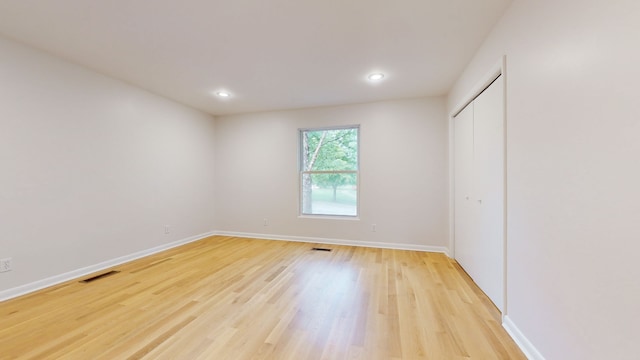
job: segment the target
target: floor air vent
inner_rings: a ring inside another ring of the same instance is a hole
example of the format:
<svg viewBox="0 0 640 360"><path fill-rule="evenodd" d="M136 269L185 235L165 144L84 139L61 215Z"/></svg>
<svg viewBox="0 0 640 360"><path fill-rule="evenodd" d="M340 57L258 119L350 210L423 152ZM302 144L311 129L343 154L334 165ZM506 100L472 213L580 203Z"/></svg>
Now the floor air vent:
<svg viewBox="0 0 640 360"><path fill-rule="evenodd" d="M315 247L311 249L314 251L322 251L329 252L333 250L328 248L323 248Z"/></svg>
<svg viewBox="0 0 640 360"><path fill-rule="evenodd" d="M99 279L104 278L109 276L114 275L120 272L121 271L117 271L113 270L114 271L111 271L94 276L80 281L82 283L89 283Z"/></svg>

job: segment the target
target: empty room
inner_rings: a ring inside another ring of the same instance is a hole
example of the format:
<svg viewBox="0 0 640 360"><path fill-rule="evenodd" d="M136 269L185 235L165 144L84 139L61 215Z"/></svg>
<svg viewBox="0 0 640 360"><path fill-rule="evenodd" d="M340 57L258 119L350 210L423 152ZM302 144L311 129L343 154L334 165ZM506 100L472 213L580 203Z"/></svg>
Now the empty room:
<svg viewBox="0 0 640 360"><path fill-rule="evenodd" d="M0 0L0 359L536 359L560 360L639 359L640 321L640 190L640 100L640 2L581 0L234 1L86 1Z"/></svg>

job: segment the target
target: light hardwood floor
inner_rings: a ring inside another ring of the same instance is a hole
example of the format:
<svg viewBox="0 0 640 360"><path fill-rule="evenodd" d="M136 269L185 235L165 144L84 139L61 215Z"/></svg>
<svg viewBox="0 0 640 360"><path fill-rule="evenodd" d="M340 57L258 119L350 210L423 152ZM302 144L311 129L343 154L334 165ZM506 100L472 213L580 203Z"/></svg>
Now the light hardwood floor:
<svg viewBox="0 0 640 360"><path fill-rule="evenodd" d="M523 355L498 322L495 309L454 261L441 254L433 253L248 239L216 236L116 267L120 273L88 283L72 281L19 298L0 303L0 359L336 359L525 359ZM333 252L310 251L313 246L329 247Z"/></svg>

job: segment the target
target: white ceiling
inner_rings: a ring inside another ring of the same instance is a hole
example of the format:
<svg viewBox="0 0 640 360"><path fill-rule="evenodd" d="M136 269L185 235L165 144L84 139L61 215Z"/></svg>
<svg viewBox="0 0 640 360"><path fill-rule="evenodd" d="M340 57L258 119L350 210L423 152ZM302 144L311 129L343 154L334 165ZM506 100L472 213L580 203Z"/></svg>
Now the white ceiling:
<svg viewBox="0 0 640 360"><path fill-rule="evenodd" d="M213 0L0 0L0 34L44 50L71 61L215 115L281 109L310 107L446 94L511 0L233 0L225 2ZM366 74L379 70L386 74L385 80L375 85L366 81ZM232 99L220 100L211 94L223 89L233 93Z"/></svg>

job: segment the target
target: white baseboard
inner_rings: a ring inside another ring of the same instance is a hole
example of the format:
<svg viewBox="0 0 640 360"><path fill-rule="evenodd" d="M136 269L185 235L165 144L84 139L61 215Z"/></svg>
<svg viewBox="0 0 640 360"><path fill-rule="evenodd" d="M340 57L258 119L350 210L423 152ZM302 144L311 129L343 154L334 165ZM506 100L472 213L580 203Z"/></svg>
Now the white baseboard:
<svg viewBox="0 0 640 360"><path fill-rule="evenodd" d="M519 329L511 320L506 314L503 318L503 322L502 325L508 333L513 339L523 352L529 360L546 360L535 347L524 335Z"/></svg>
<svg viewBox="0 0 640 360"><path fill-rule="evenodd" d="M397 243L388 243L340 239L320 238L312 237L292 236L268 234L247 233L222 231L215 231L216 235L261 239L313 243L336 245L356 246L365 247L391 249L444 253L445 255L449 256L448 248L440 246L432 246Z"/></svg>
<svg viewBox="0 0 640 360"><path fill-rule="evenodd" d="M0 302L33 292L74 279L128 262L151 255L176 247L208 237L215 235L214 231L190 237L144 250L89 266L58 275L6 290L0 292Z"/></svg>

